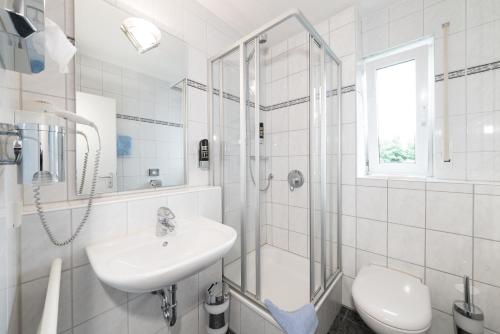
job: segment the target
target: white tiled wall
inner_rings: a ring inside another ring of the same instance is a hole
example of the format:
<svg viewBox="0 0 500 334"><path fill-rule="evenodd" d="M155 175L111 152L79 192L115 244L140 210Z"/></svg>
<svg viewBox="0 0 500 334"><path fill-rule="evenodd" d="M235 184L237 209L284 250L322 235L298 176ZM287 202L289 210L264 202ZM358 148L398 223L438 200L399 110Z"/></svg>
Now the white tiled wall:
<svg viewBox="0 0 500 334"><path fill-rule="evenodd" d="M36 329L42 305L50 261L57 256L62 256L64 266L60 328L68 333L118 333L143 331L168 333L158 313L157 301L147 296L132 296L119 293L101 285L93 276L82 249L86 242L129 232L140 227L140 222L145 218L133 214L147 208L153 213L159 203L149 200L109 205L109 212L98 205L95 210L102 213L116 213L96 229L87 230L73 246L60 249L55 249L47 245L43 230L39 230L39 222L33 217L26 217L25 223L21 229L12 227L20 222L22 206L33 203L31 186L23 188L16 185L16 169L11 167L1 167L0 172L0 259L3 270L0 276L0 333L33 333ZM169 1L147 1L145 8L153 9L154 16L168 22L167 30L185 41L187 46L188 78L206 84L206 58L238 37L233 31L194 3L173 0ZM50 101L61 109L74 110L75 100L75 71L72 65L68 74L59 74L57 65L47 58L46 71L37 75L23 75L0 69L0 122L14 123L14 110L18 109L31 100L40 99ZM206 93L189 86L188 91L188 160L189 186L208 185L208 172L200 170L197 165L197 149L199 140L208 137L206 107ZM219 279L221 270L219 264L181 283L180 289L187 300L180 300L182 316L172 333L194 333L203 332L204 312L198 304L201 299L198 293L190 295L189 291L202 291L206 282ZM47 0L46 5L46 15L62 27L68 36L74 37L74 25L73 0ZM75 191L73 181L42 188L42 201L47 202L57 202L75 199ZM71 231L71 219L78 219L79 209L49 213L59 236L68 236ZM220 221L220 213L214 212L214 202L200 199L204 196L200 194L194 212L207 213ZM74 180L74 141L68 140L68 180ZM220 194L208 190L200 193L211 193L214 199L220 198ZM67 207L67 202L62 202L61 207ZM179 212L186 209L178 206ZM87 294L86 298L81 298L83 293ZM22 310L17 311L22 303ZM20 279L19 270L23 272Z"/></svg>
<svg viewBox="0 0 500 334"><path fill-rule="evenodd" d="M356 272L365 264L374 263L404 271L421 278L430 287L432 304L434 310L433 333L441 333L440 329L451 321L451 302L461 297L453 284L460 283L463 275L471 276L482 297L476 298L476 303L484 310L486 319L485 326L496 333L500 330L494 316L497 311L492 295L500 292L500 283L497 278L500 269L497 259L500 246L495 220L499 213L497 208L500 186L475 184L428 181L411 181L392 179L380 179L375 183L371 180L371 186L357 185L356 217L343 215L343 245L345 284L351 284ZM352 302L346 293L344 302L352 308ZM368 193L373 202L362 200ZM365 179L358 179L358 184L366 183ZM371 205L378 198L377 205ZM447 327L447 331L452 331L452 327Z"/></svg>
<svg viewBox="0 0 500 334"><path fill-rule="evenodd" d="M13 201L19 201L20 191L15 183L16 173L15 168L10 167L2 167L2 172L0 184L2 195L0 206L0 258L2 270L0 277L0 332L5 333L10 331L14 332L17 330L18 310L18 302L20 287L18 283L19 275L19 229L13 226L19 222L18 212L16 214L16 206L20 207Z"/></svg>
<svg viewBox="0 0 500 334"><path fill-rule="evenodd" d="M26 334L35 333L42 313L50 265L54 258L61 257L63 262L58 332L89 333L181 333L205 333L205 311L202 304L205 291L212 282L221 279L221 266L220 262L178 283L178 323L172 328L167 328L161 313L159 297L148 294L128 294L110 287L99 281L90 265L83 248L88 244L106 240L154 227L156 223L156 211L159 206L167 206L173 210L180 219L197 215L221 221L220 188L208 187L174 190L132 198L102 200L96 203L87 224L73 244L69 247L56 247L51 244L40 224L38 216L28 207L20 229L21 237L21 260L20 270L21 290L20 333ZM67 238L80 222L84 208L79 206L67 209L55 209L46 214L54 233L60 238Z"/></svg>
<svg viewBox="0 0 500 334"><path fill-rule="evenodd" d="M304 257L309 256L308 237L309 232L308 213L309 203L307 199L308 183L309 129L309 104L306 102L263 112L265 130L266 174L273 173L271 187L265 194L267 214L266 220L267 236L267 242L272 245ZM308 96L309 64L307 35L303 33L267 48L264 55L264 74L265 92L264 105L268 107L280 103ZM304 176L304 185L291 192L288 185L288 172L294 169L300 170Z"/></svg>
<svg viewBox="0 0 500 334"><path fill-rule="evenodd" d="M440 179L356 178L343 182L343 231L344 304L353 308L349 290L357 271L365 264L373 263L401 270L423 279L430 289L433 311L432 333L453 333L451 310L452 302L462 296L453 286L461 281L464 274L471 276L479 293L474 301L485 311L485 325L489 333L500 333L500 324L497 319L500 284L495 278L500 267L496 259L499 245L496 223L499 185L485 185L478 181L498 181L496 164L497 149L494 139L498 130L495 118L494 92L499 91L494 80L498 70L492 70L450 80L450 120L452 164L440 163L441 155L439 131L442 125L442 82L436 82L436 115L434 176ZM442 41L441 24L450 20L450 71L492 62L500 61L500 55L496 40L492 35L500 19L500 1L447 0L429 1L400 1L375 12L363 13L361 22L362 42L356 49L358 58L425 36L435 36L435 74L442 74ZM343 137L344 148L355 147L355 137ZM485 126L493 126L493 135L483 130Z"/></svg>
<svg viewBox="0 0 500 334"><path fill-rule="evenodd" d="M19 297L20 290L19 279L19 258L20 254L19 235L19 226L22 208L22 191L21 187L17 185L17 172L15 166L0 166L0 265L1 269L0 278L0 333L17 332ZM21 75L0 69L0 122L5 123L13 123L13 112L19 105L19 81Z"/></svg>
<svg viewBox="0 0 500 334"><path fill-rule="evenodd" d="M500 32L500 4L496 1L458 0L446 0L432 1L416 0L414 1L400 1L391 6L364 15L362 21L363 55L365 56L426 36L433 36L435 40L435 74L443 74L443 39L441 25L446 22L450 22L449 49L449 72L500 61L500 50L496 37ZM498 160L500 148L497 144L499 127L498 114L500 106L497 92L500 91L500 72L496 69L451 79L449 83L449 111L451 163L442 163L442 127L443 81L436 82L435 93L435 112L436 116L434 138L434 176L439 178L478 181L500 181Z"/></svg>

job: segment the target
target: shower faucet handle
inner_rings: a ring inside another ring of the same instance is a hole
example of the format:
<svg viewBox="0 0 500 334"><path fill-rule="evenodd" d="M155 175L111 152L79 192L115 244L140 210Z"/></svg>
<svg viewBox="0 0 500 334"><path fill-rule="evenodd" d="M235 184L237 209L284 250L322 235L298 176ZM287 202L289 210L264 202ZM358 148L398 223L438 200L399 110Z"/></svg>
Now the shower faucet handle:
<svg viewBox="0 0 500 334"><path fill-rule="evenodd" d="M298 170L291 170L288 175L288 181L290 189L292 192L296 189L294 188L300 188L304 183L304 178L302 172Z"/></svg>

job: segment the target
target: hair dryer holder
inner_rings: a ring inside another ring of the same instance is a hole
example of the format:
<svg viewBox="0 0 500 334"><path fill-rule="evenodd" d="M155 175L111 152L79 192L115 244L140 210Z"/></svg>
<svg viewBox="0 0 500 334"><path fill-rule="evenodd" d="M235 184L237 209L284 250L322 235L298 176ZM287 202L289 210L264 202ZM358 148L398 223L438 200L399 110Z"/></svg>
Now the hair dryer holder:
<svg viewBox="0 0 500 334"><path fill-rule="evenodd" d="M50 125L34 123L22 123L17 125L5 124L0 124L0 165L18 165L18 183L38 185L50 184L65 181L65 129L57 125Z"/></svg>

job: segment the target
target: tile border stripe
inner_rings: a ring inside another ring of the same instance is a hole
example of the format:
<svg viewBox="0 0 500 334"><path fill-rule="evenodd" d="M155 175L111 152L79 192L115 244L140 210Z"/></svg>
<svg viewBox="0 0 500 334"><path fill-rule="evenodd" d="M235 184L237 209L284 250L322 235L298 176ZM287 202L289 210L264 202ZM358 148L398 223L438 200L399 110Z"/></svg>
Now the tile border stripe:
<svg viewBox="0 0 500 334"><path fill-rule="evenodd" d="M183 124L179 123L169 122L158 120L133 116L122 114L116 114L116 118L118 119L122 119L146 123L155 124L167 126L183 128L184 126Z"/></svg>
<svg viewBox="0 0 500 334"><path fill-rule="evenodd" d="M307 96L283 102L268 106L260 105L260 110L265 111L270 111L288 107L300 104L309 102L310 98ZM187 78L187 85L189 86L207 92L207 85L203 84ZM341 94L352 92L356 91L356 85L346 86L341 88ZM238 96L225 92L223 93L224 98L234 101L239 103L240 100ZM327 97L335 96L339 94L337 89L334 89L327 91ZM247 103L249 107L254 108L255 104L251 101ZM214 95L219 96L219 89L214 89Z"/></svg>
<svg viewBox="0 0 500 334"><path fill-rule="evenodd" d="M459 78L468 75L476 74L486 72L492 70L500 69L500 61L496 61L496 62L485 64L475 66L449 72L448 78L451 79ZM435 76L435 82L439 82L444 80L444 74L438 74L436 75Z"/></svg>

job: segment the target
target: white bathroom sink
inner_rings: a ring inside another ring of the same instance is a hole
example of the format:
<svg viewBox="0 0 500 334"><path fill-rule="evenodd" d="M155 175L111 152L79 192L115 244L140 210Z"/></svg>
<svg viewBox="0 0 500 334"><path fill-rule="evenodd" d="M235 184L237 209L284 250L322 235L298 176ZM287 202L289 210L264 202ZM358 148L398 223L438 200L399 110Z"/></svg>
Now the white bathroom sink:
<svg viewBox="0 0 500 334"><path fill-rule="evenodd" d="M157 237L153 229L146 231L142 233L88 246L86 250L91 264L99 279L110 286L123 291L137 293L155 291L177 282L207 267L223 257L231 248L237 237L236 231L232 228L209 219L201 217L190 219L177 219L176 224L176 230L163 237Z"/></svg>

